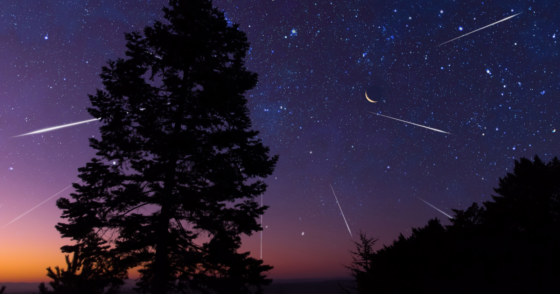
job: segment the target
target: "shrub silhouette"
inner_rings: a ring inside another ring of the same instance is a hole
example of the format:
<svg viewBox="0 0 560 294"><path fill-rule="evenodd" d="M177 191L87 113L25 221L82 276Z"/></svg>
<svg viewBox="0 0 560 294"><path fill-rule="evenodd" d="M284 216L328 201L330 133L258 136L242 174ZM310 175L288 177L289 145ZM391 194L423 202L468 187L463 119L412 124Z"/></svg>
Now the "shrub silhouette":
<svg viewBox="0 0 560 294"><path fill-rule="evenodd" d="M74 255L71 263L67 254L65 257L67 265L67 270L61 269L56 265L54 273L51 267L47 268L47 276L54 280L49 283L53 290L48 290L44 283L39 284L39 294L46 294L112 294L119 293L119 287L123 284L122 280L114 277L107 277L108 273L107 264L98 257L92 258L87 256L82 246L74 248ZM110 285L109 289L105 293L104 289Z"/></svg>
<svg viewBox="0 0 560 294"><path fill-rule="evenodd" d="M474 203L464 211L453 209L455 215L450 224L444 228L437 219L429 220L425 227L412 230L411 237L405 238L402 234L389 246L385 246L373 254L371 247L374 242L360 232L361 244L356 243L359 252L351 252L361 257L360 261L354 258L353 266L348 267L357 281L359 293L549 293L560 290L560 162L556 157L546 165L536 155L533 161L523 158L515 162L514 170L499 181L499 188L493 189L499 196L492 196L494 201L483 202L484 208Z"/></svg>

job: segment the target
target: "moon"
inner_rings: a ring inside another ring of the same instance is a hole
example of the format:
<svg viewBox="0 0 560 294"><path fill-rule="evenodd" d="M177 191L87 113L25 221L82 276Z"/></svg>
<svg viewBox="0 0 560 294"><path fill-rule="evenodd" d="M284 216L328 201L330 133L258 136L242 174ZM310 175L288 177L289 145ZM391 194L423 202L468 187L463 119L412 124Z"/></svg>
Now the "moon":
<svg viewBox="0 0 560 294"><path fill-rule="evenodd" d="M367 90L365 93L365 95L366 99L370 102L373 103L377 103L377 101L374 101L369 98L367 94Z"/></svg>

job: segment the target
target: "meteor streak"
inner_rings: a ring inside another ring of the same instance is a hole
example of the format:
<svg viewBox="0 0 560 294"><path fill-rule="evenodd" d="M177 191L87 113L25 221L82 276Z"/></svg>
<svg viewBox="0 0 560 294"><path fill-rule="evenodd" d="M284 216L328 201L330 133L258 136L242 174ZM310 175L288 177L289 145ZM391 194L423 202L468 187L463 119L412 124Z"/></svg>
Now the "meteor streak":
<svg viewBox="0 0 560 294"><path fill-rule="evenodd" d="M63 128L73 126L80 124L86 123L94 121L99 120L99 118L95 119L92 119L84 121L74 123L58 126L56 126L39 130L32 132L16 136L15 136L11 138L24 136L28 135L31 135L48 132Z"/></svg>
<svg viewBox="0 0 560 294"><path fill-rule="evenodd" d="M498 21L483 27L468 33L460 36L451 40L447 41L436 46L437 47L463 37L478 31L489 27L514 17L522 13L523 12L510 16Z"/></svg>
<svg viewBox="0 0 560 294"><path fill-rule="evenodd" d="M447 214L434 206L422 199L418 197L417 198L421 200L427 204L440 212L448 217L448 218L453 219L453 217Z"/></svg>
<svg viewBox="0 0 560 294"><path fill-rule="evenodd" d="M336 195L333 188L332 189L332 185L329 184L329 186L330 186L332 190L338 205L341 211L341 213L347 226L349 232L352 238L352 235L347 222L341 208L336 196Z"/></svg>
<svg viewBox="0 0 560 294"><path fill-rule="evenodd" d="M30 212L34 210L51 199L64 191L72 186L73 185L70 185L59 192L50 197L46 200L41 203L23 214L13 220L9 223L2 227L2 229L3 229L14 222L18 220Z"/></svg>
<svg viewBox="0 0 560 294"><path fill-rule="evenodd" d="M382 116L388 118L403 122L411 124L417 126L425 128L431 130L443 133L450 134L452 134L444 131L429 127L421 125L406 121L398 119L391 117L376 113L370 112L370 113Z"/></svg>

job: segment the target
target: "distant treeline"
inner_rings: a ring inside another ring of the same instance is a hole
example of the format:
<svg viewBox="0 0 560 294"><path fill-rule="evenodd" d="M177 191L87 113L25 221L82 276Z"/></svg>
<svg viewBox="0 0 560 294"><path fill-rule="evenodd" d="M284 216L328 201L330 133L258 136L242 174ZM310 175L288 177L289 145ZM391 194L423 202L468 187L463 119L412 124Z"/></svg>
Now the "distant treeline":
<svg viewBox="0 0 560 294"><path fill-rule="evenodd" d="M493 189L498 195L492 197L494 201L486 201L481 208L475 203L465 210L454 210L455 216L451 219L452 225L442 226L437 218L430 220L424 228L413 228L411 236L406 239L402 234L391 244L373 253L372 246L379 239L369 239L360 232L361 244L357 243L357 252L353 252L354 263L348 268L356 279L359 293L501 293L560 293L560 162L556 157L546 165L536 155L533 161L525 158L515 162L515 170L499 180L499 188Z"/></svg>

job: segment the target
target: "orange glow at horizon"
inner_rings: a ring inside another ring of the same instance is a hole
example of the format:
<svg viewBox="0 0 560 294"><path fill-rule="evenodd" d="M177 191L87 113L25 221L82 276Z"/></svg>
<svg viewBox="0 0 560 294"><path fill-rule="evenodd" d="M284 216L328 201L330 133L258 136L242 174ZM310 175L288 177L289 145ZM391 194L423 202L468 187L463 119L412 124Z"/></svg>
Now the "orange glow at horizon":
<svg viewBox="0 0 560 294"><path fill-rule="evenodd" d="M75 244L68 239L52 238L59 235L55 228L50 224L42 224L33 229L44 233L33 235L21 236L16 229L2 234L19 240L18 244L9 244L3 243L0 247L0 282L21 283L47 283L53 280L47 277L47 268L51 267L54 272L56 266L66 271L67 267L65 259L66 254L72 262L73 253L61 253L60 246ZM274 266L272 270L262 273L269 279L321 278L347 276L347 271L341 264L350 265L346 260L332 260L330 250L323 248L309 248L298 251L290 250L280 245L267 244L265 243L264 264ZM245 236L241 247L238 252L251 252L250 257L259 259L259 240L254 235L250 237ZM129 279L134 280L139 278L138 268L129 270ZM51 235L49 239L45 237Z"/></svg>
<svg viewBox="0 0 560 294"><path fill-rule="evenodd" d="M336 238L331 227L321 227L311 224L307 226L269 223L265 228L263 234L263 264L273 266L272 270L261 273L269 279L331 278L338 277L350 277L349 272L343 265L349 266L353 260L347 250L355 248L351 238ZM60 219L61 212L56 206L56 200L60 197L70 198L68 195L59 195L16 222L0 230L0 283L47 283L52 281L47 275L47 268L51 267L54 271L57 266L61 269L67 270L65 255L72 261L73 253L61 253L61 246L76 244L69 238L62 238L55 225L61 222L66 223L67 219ZM4 201L4 208L11 207L3 210L1 227L37 204L30 201L24 202L25 196L10 198L14 201ZM238 252L250 252L250 257L260 259L260 233L255 231L252 236L241 235L242 245ZM49 189L33 187L16 189L26 191L12 194L29 195L52 195L60 190L60 184L53 183ZM139 279L138 268L129 270L129 279ZM271 208L267 213L270 218L281 212ZM200 244L209 240L207 236L197 238L196 243ZM343 222L337 230L347 230ZM11 193L7 188L4 192ZM70 194L70 190L63 194ZM305 235L300 234L305 230Z"/></svg>

